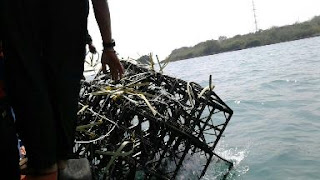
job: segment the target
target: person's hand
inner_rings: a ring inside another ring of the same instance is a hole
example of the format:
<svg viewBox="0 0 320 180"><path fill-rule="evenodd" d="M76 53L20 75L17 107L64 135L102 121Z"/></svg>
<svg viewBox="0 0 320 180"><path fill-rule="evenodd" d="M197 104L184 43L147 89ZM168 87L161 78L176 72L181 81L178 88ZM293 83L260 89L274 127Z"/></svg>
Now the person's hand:
<svg viewBox="0 0 320 180"><path fill-rule="evenodd" d="M20 154L24 157L26 155L26 151L24 146L21 146L20 149Z"/></svg>
<svg viewBox="0 0 320 180"><path fill-rule="evenodd" d="M89 44L88 46L89 50L92 54L96 54L97 50L96 52L96 48L93 44Z"/></svg>
<svg viewBox="0 0 320 180"><path fill-rule="evenodd" d="M107 72L106 67L106 65L108 65L110 70L111 75L113 80L119 80L121 79L124 72L124 68L121 63L116 54L114 50L104 50L101 59L102 66L102 70L105 74Z"/></svg>

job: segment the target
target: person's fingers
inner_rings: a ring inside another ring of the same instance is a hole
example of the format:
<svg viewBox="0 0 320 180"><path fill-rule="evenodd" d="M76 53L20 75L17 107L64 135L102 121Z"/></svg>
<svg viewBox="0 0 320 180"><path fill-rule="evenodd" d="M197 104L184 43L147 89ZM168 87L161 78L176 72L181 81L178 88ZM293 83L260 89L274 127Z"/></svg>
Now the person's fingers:
<svg viewBox="0 0 320 180"><path fill-rule="evenodd" d="M116 72L116 78L117 76L116 80L120 80L121 79L120 74L120 72L118 68Z"/></svg>
<svg viewBox="0 0 320 180"><path fill-rule="evenodd" d="M124 70L123 66L121 65L120 64L119 76L120 74L120 79L122 79L123 78Z"/></svg>
<svg viewBox="0 0 320 180"><path fill-rule="evenodd" d="M106 72L106 65L110 66L109 67L111 78L116 81L122 79L124 72L124 68L119 60L116 55L112 52L107 51L103 53L101 61L102 62L103 69L102 67L103 72L107 73ZM104 62L108 62L109 63L103 63ZM107 60L108 58L108 61Z"/></svg>
<svg viewBox="0 0 320 180"><path fill-rule="evenodd" d="M123 75L125 70L122 64L121 65L121 72Z"/></svg>
<svg viewBox="0 0 320 180"><path fill-rule="evenodd" d="M112 71L110 67L110 73L112 81L114 79L113 70Z"/></svg>
<svg viewBox="0 0 320 180"><path fill-rule="evenodd" d="M111 68L110 67L110 72L112 80L115 80L114 70ZM112 69L112 70L111 71L111 69Z"/></svg>
<svg viewBox="0 0 320 180"><path fill-rule="evenodd" d="M114 80L117 80L117 75L116 70L111 64L110 66L110 71L112 79L112 80L116 81Z"/></svg>
<svg viewBox="0 0 320 180"><path fill-rule="evenodd" d="M118 69L116 72L116 80L120 80L120 77Z"/></svg>
<svg viewBox="0 0 320 180"><path fill-rule="evenodd" d="M102 68L101 66L103 73L107 74L105 73L107 73L106 67L106 63L102 62Z"/></svg>
<svg viewBox="0 0 320 180"><path fill-rule="evenodd" d="M117 70L114 70L113 73L112 77L113 75L113 80L116 81L118 80Z"/></svg>
<svg viewBox="0 0 320 180"><path fill-rule="evenodd" d="M122 77L122 70L123 72L121 64L119 64L119 63L115 61L116 62L113 62L109 64L111 76L112 76L112 79L116 81L121 79Z"/></svg>
<svg viewBox="0 0 320 180"><path fill-rule="evenodd" d="M122 79L122 76L124 72L124 69L121 63L119 61L116 65L117 78L118 80Z"/></svg>

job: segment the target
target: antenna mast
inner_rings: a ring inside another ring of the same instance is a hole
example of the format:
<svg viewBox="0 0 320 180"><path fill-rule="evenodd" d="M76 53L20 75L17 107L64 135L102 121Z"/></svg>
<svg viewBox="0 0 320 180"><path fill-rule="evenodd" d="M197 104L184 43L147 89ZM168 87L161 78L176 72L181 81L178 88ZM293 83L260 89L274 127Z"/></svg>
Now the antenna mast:
<svg viewBox="0 0 320 180"><path fill-rule="evenodd" d="M253 13L254 17L255 27L255 32L259 31L258 30L258 25L257 21L256 12L254 1L255 0L252 0Z"/></svg>

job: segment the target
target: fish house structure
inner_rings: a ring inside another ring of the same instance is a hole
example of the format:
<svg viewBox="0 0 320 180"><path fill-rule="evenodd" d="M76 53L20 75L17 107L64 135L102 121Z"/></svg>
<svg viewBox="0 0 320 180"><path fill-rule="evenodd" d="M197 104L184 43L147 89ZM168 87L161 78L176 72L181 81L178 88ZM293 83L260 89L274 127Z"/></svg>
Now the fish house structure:
<svg viewBox="0 0 320 180"><path fill-rule="evenodd" d="M110 81L110 75L98 73L92 81L82 81L80 94L78 118L76 136L76 144L74 150L77 155L88 158L94 175L94 179L175 179L187 172L191 173L192 179L200 179L205 175L206 171L215 158L226 164L228 170L232 167L232 163L218 156L214 150L230 120L233 112L218 96L213 90L213 85L203 88L198 84L171 77L128 61L123 61L126 71L123 78L117 82ZM190 163L196 160L197 168L190 169Z"/></svg>

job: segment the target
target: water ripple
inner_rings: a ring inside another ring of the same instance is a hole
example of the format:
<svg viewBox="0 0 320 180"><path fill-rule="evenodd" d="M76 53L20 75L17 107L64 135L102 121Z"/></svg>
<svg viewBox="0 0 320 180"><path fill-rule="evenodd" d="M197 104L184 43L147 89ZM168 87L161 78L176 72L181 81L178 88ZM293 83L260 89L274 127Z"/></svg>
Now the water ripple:
<svg viewBox="0 0 320 180"><path fill-rule="evenodd" d="M320 165L320 77L320 37L300 40L220 54L170 63L165 70L165 73L188 81L196 82L205 87L209 84L209 76L212 75L213 82L216 86L214 90L233 110L234 114L225 131L223 140L217 148L217 153L234 162L236 165L229 179L244 179L248 180L265 179L320 179L319 169ZM218 177L214 168L210 167L204 179L214 179Z"/></svg>

